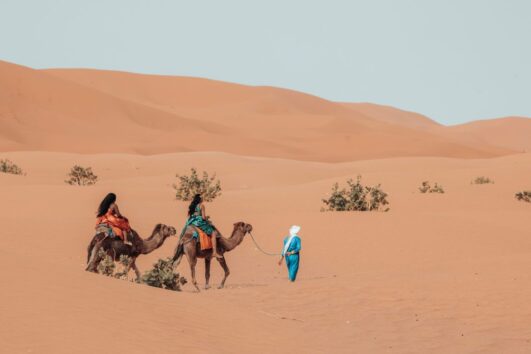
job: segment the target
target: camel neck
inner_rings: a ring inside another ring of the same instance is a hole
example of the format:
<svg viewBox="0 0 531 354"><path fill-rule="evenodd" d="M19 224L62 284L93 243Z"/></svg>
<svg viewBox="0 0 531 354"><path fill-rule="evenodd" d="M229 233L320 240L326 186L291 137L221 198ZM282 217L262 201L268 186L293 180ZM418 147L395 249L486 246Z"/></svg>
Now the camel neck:
<svg viewBox="0 0 531 354"><path fill-rule="evenodd" d="M163 237L161 232L156 232L147 239L142 241L142 248L141 253L144 254L150 253L161 246L164 240L164 237Z"/></svg>
<svg viewBox="0 0 531 354"><path fill-rule="evenodd" d="M230 251L239 245L242 241L244 237L245 233L240 230L234 230L230 238L221 237L219 240L220 243L226 251Z"/></svg>

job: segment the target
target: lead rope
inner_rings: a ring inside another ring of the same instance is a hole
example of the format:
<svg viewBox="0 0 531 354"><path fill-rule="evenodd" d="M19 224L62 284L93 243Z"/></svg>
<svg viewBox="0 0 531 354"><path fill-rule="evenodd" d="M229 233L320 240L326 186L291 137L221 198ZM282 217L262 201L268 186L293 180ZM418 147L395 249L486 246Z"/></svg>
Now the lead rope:
<svg viewBox="0 0 531 354"><path fill-rule="evenodd" d="M265 254L265 255L272 256L278 256L282 254L280 253L270 253L263 250L258 244L254 238L251 232L249 232L250 235L252 239L258 250Z"/></svg>

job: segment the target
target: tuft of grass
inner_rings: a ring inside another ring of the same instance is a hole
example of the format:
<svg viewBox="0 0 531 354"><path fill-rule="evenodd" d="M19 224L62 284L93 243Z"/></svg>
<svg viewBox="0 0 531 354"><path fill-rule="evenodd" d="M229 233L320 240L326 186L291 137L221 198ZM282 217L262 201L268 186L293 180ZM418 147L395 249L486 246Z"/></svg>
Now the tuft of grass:
<svg viewBox="0 0 531 354"><path fill-rule="evenodd" d="M8 159L0 159L0 171L1 173L5 173L19 175L23 175L24 173L22 169L17 165L10 160Z"/></svg>
<svg viewBox="0 0 531 354"><path fill-rule="evenodd" d="M420 187L419 186L419 191L422 193L445 193L445 192L442 186L437 183L435 183L433 187L431 185L429 181L423 181Z"/></svg>
<svg viewBox="0 0 531 354"><path fill-rule="evenodd" d="M347 180L347 188L340 188L338 183L334 183L329 197L322 200L326 207L321 207L320 211L385 211L385 212L389 211L389 207L384 207L390 203L387 201L388 194L383 191L380 184L373 186L365 186L361 184L361 177L359 174L355 182L351 179Z"/></svg>
<svg viewBox="0 0 531 354"><path fill-rule="evenodd" d="M515 194L515 198L520 201L527 202L531 202L531 191L527 190L529 191L525 191L519 192Z"/></svg>
<svg viewBox="0 0 531 354"><path fill-rule="evenodd" d="M494 181L487 177L483 176L478 176L480 177L477 177L470 183L475 184L493 184L494 182Z"/></svg>

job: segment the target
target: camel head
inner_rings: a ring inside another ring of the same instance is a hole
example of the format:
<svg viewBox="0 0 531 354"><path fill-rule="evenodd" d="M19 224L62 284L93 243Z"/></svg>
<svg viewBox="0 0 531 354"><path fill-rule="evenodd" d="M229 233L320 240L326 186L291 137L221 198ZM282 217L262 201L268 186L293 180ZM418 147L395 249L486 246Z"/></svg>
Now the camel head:
<svg viewBox="0 0 531 354"><path fill-rule="evenodd" d="M163 224L157 224L152 234L159 233L164 237L162 238L167 238L167 237L176 235L176 230L174 227L165 225Z"/></svg>
<svg viewBox="0 0 531 354"><path fill-rule="evenodd" d="M240 230L244 235L251 232L253 228L252 225L244 223L245 222L238 222L234 224L234 231Z"/></svg>

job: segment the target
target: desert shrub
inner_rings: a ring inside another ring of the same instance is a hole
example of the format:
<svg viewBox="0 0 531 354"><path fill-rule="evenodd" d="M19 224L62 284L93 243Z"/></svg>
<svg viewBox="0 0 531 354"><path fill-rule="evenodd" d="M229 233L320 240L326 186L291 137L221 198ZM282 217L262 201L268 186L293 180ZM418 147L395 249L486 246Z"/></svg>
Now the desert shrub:
<svg viewBox="0 0 531 354"><path fill-rule="evenodd" d="M419 191L422 193L428 193L426 192L430 191L431 187L429 183L429 181L423 181L420 187L419 186Z"/></svg>
<svg viewBox="0 0 531 354"><path fill-rule="evenodd" d="M153 265L153 269L145 272L141 279L142 282L150 286L166 289L177 291L181 291L181 285L185 284L186 282L185 278L180 277L179 273L175 273L173 266L172 258L168 258L166 259L160 259Z"/></svg>
<svg viewBox="0 0 531 354"><path fill-rule="evenodd" d="M221 195L221 186L219 180L215 181L217 175L213 174L210 178L207 172L202 172L202 178L199 178L196 168L191 168L191 173L189 176L185 175L175 175L179 180L178 184L174 184L173 186L176 191L176 199L186 201L192 200L195 194L201 194L204 201L211 201L220 195Z"/></svg>
<svg viewBox="0 0 531 354"><path fill-rule="evenodd" d="M71 169L67 177L70 177L64 182L71 185L77 185L81 186L92 185L96 183L98 178L92 171L91 167L86 168L78 165L74 165Z"/></svg>
<svg viewBox="0 0 531 354"><path fill-rule="evenodd" d="M357 180L355 182L351 179L347 180L347 188L340 188L338 183L334 184L329 197L322 200L326 207L321 208L321 211L376 211L380 210L387 211L390 209L383 206L390 204L387 199L388 194L381 190L381 188L379 184L375 186L363 186L361 183L361 176L357 176Z"/></svg>
<svg viewBox="0 0 531 354"><path fill-rule="evenodd" d="M442 186L437 184L436 182L434 186L434 187L431 188L430 193L445 193L445 192Z"/></svg>
<svg viewBox="0 0 531 354"><path fill-rule="evenodd" d="M494 181L487 177L481 176L476 178L472 181L472 184L489 184L494 183Z"/></svg>
<svg viewBox="0 0 531 354"><path fill-rule="evenodd" d="M18 166L14 163L8 159L1 159L0 162L0 172L18 175L22 175L23 174L23 170Z"/></svg>
<svg viewBox="0 0 531 354"><path fill-rule="evenodd" d="M445 193L445 192L442 186L437 183L432 187L429 181L423 181L420 187L419 186L419 191L422 193Z"/></svg>
<svg viewBox="0 0 531 354"><path fill-rule="evenodd" d="M115 273L114 272L114 277L120 279L127 279L127 275L126 272L132 262L132 260L129 256L125 255L121 255L119 260L119 264L121 269L118 271L117 269Z"/></svg>
<svg viewBox="0 0 531 354"><path fill-rule="evenodd" d="M531 191L523 191L515 194L515 198L520 201L529 202L531 202Z"/></svg>
<svg viewBox="0 0 531 354"><path fill-rule="evenodd" d="M125 255L121 255L118 264L120 266L120 270L116 266L116 264L112 258L101 248L98 253L98 257L102 259L98 265L97 269L99 273L107 276L112 277L119 279L126 280L127 276L126 271L131 264L132 260L129 256Z"/></svg>
<svg viewBox="0 0 531 354"><path fill-rule="evenodd" d="M98 265L97 269L99 273L108 276L113 276L114 274L115 268L115 264L112 258L108 255L101 249L100 248L98 256L99 257L103 258L102 259Z"/></svg>

